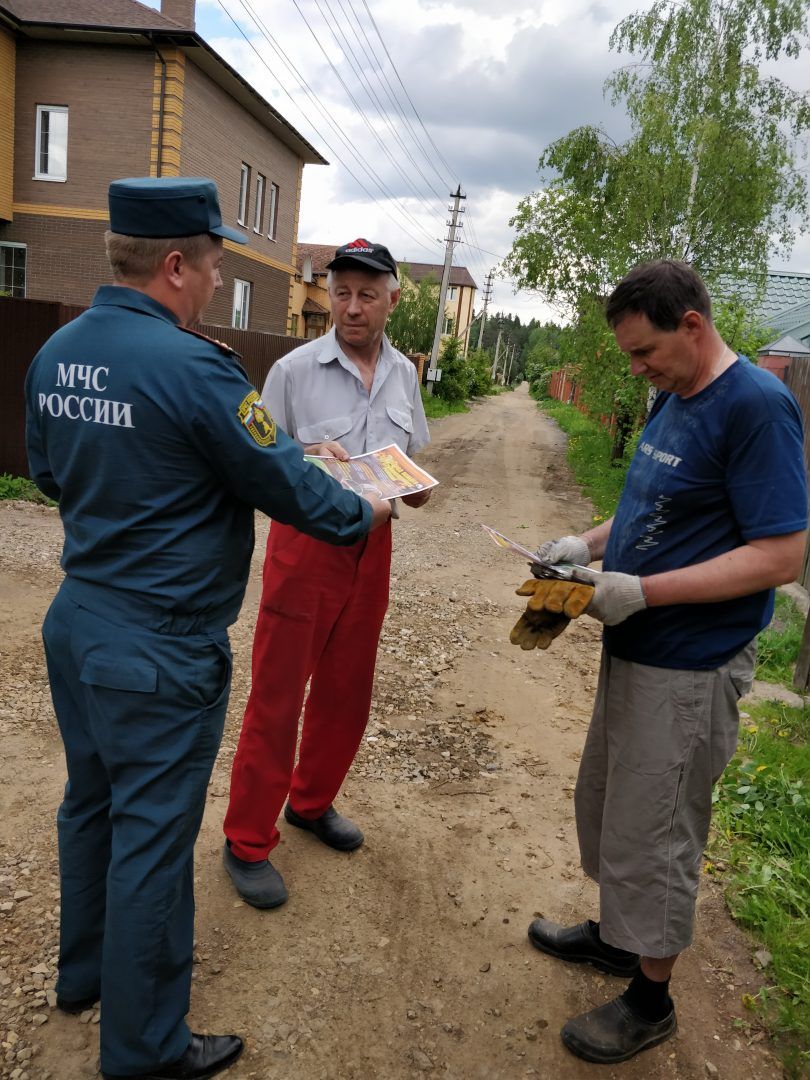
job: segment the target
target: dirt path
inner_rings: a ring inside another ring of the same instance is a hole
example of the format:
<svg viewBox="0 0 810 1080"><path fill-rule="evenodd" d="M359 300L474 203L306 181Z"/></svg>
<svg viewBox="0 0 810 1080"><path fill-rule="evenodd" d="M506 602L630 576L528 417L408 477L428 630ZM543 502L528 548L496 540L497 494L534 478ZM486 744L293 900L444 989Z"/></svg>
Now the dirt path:
<svg viewBox="0 0 810 1080"><path fill-rule="evenodd" d="M236 663L232 704L197 851L197 960L190 1018L196 1030L244 1032L248 1050L228 1076L238 1080L397 1080L432 1076L468 1080L522 1077L732 1078L776 1078L782 1070L745 1017L740 997L758 986L745 940L730 921L711 882L702 889L697 944L678 965L674 987L681 1030L673 1040L618 1068L587 1066L564 1051L557 1033L566 1018L615 996L622 983L542 957L526 942L526 925L535 914L576 922L596 911L596 889L579 872L571 795L594 687L600 641L596 624L583 617L545 654L523 653L508 645L507 634L522 605L512 592L525 573L520 563L491 545L477 525L482 520L532 546L542 537L578 530L591 523L590 508L570 483L560 431L539 414L523 388L434 424L423 462L442 482L427 507L397 522L393 598L382 642L372 723L339 805L363 826L368 842L353 855L340 855L286 826L274 859L291 889L289 904L264 914L240 903L219 863L228 778L247 690L251 634L256 612L261 558L255 559L247 601L233 635ZM23 1080L82 1080L97 1076L97 1014L70 1019L51 1008L58 902L53 821L64 773L38 644L39 625L59 578L60 526L55 512L19 504L0 505L0 733L3 747L0 795L0 1076ZM261 554L267 525L259 523L257 551Z"/></svg>

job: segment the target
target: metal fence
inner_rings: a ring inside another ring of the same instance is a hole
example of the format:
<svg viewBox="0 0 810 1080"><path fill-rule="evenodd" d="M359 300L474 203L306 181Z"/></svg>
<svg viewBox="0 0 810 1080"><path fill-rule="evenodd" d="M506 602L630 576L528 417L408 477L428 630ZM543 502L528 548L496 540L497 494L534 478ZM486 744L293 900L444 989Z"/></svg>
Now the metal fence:
<svg viewBox="0 0 810 1080"><path fill-rule="evenodd" d="M80 314L86 308L54 302L22 299L0 298L0 472L20 476L28 476L24 437L25 421L24 382L31 362L39 349L54 332ZM196 328L203 333L228 344L239 353L250 380L260 391L268 372L277 359L303 343L305 339L274 334L203 324Z"/></svg>

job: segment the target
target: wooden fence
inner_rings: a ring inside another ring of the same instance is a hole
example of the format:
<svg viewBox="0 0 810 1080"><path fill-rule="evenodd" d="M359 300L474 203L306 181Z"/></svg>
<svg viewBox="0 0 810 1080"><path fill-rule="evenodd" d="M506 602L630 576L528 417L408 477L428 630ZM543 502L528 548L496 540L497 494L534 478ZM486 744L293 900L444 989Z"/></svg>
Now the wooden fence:
<svg viewBox="0 0 810 1080"><path fill-rule="evenodd" d="M0 418L0 472L20 476L28 476L24 437L25 421L24 381L31 362L39 349L54 332L80 314L84 307L46 301L0 298ZM232 346L242 357L242 363L254 385L261 389L268 372L277 359L304 343L304 339L268 333L202 324L196 329Z"/></svg>

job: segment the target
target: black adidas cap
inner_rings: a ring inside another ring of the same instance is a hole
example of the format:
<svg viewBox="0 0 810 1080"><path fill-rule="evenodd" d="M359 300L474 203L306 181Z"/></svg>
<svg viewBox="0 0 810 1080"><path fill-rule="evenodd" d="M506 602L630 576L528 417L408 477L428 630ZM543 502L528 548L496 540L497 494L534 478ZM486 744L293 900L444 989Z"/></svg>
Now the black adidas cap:
<svg viewBox="0 0 810 1080"><path fill-rule="evenodd" d="M364 238L359 238L338 248L332 261L327 264L327 269L334 269L348 268L353 263L379 272L392 273L398 280L398 269L397 264L387 247L370 242Z"/></svg>

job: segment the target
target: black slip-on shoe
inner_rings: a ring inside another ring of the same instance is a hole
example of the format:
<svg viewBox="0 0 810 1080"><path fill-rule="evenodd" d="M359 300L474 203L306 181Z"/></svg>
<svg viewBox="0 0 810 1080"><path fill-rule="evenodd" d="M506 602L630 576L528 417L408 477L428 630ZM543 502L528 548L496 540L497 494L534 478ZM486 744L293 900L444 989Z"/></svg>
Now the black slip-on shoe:
<svg viewBox="0 0 810 1080"><path fill-rule="evenodd" d="M320 817L313 819L306 819L297 814L288 803L284 809L284 816L287 822L296 827L311 832L325 844L339 851L351 851L361 846L365 837L357 825L338 813L332 805Z"/></svg>
<svg viewBox="0 0 810 1080"><path fill-rule="evenodd" d="M571 1053L589 1062L604 1064L618 1063L629 1059L642 1051L660 1044L676 1033L677 1025L674 1007L666 1018L658 1022L647 1021L634 1012L621 997L568 1021L561 1030L561 1037L564 1044Z"/></svg>
<svg viewBox="0 0 810 1080"><path fill-rule="evenodd" d="M613 948L603 943L599 937L596 925L590 921L568 928L539 917L530 924L528 932L529 940L537 949L557 958L572 963L588 963L603 973L620 977L632 977L639 969L640 957L636 954Z"/></svg>
<svg viewBox="0 0 810 1080"><path fill-rule="evenodd" d="M103 1080L205 1080L228 1068L237 1060L243 1049L242 1039L234 1035L215 1036L192 1034L189 1046L181 1058L169 1065L157 1066L149 1072L133 1075L112 1074L102 1071Z"/></svg>
<svg viewBox="0 0 810 1080"><path fill-rule="evenodd" d="M288 893L281 875L267 859L255 862L242 860L235 856L226 841L223 852L223 863L239 895L250 905L260 909L270 909L282 905L288 898Z"/></svg>
<svg viewBox="0 0 810 1080"><path fill-rule="evenodd" d="M68 1014L76 1015L94 1007L100 1001L100 993L95 994L84 998L76 999L67 999L58 994L56 1000L56 1005L59 1010Z"/></svg>

